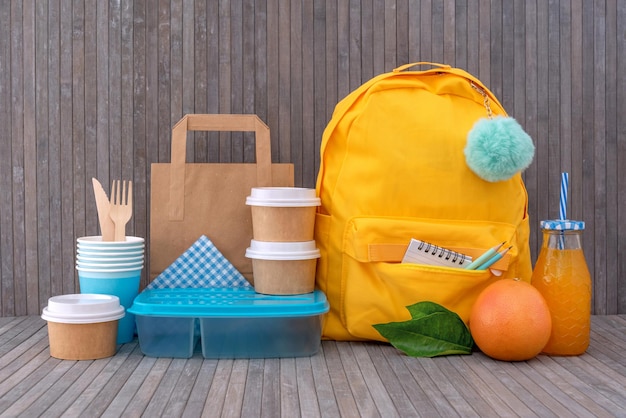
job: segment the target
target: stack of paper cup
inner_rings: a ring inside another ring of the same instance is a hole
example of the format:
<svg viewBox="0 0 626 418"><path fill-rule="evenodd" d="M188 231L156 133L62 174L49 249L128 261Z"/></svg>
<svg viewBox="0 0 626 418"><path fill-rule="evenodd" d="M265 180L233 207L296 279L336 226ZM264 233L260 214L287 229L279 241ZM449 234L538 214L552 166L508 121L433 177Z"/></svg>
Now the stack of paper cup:
<svg viewBox="0 0 626 418"><path fill-rule="evenodd" d="M252 189L245 203L251 207L253 232L253 238L245 256L252 259L255 290L260 293L277 295L300 294L312 292L315 286L315 269L320 253L314 243L314 227L316 207L320 205L320 199L316 197L314 189L287 187L264 187Z"/></svg>
<svg viewBox="0 0 626 418"><path fill-rule="evenodd" d="M127 236L125 241L102 241L101 235L77 238L77 247L76 266L78 273L81 293L114 295L118 297L122 306L126 309L130 308L139 291L141 274L144 264L144 238ZM133 340L135 329L135 319L133 314L127 314L119 321L117 339L118 344L126 343Z"/></svg>

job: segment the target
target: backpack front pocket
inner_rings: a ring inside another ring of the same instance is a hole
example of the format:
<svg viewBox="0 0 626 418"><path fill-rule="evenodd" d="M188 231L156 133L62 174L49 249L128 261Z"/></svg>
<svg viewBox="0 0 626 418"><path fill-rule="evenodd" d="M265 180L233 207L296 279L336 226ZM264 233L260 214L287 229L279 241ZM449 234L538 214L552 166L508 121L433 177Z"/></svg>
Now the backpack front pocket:
<svg viewBox="0 0 626 418"><path fill-rule="evenodd" d="M436 221L407 218L355 218L349 222L344 235L342 272L341 277L341 317L345 326L353 337L385 341L372 325L376 324L409 320L411 316L405 307L421 301L429 301L437 303L457 313L467 324L472 306L479 293L489 284L508 275L496 276L489 270L468 270L464 268L434 266L426 264L400 263L402 256L412 237L475 257L494 245L504 241L513 246L508 255L504 268L516 258L515 227L510 225L465 221Z"/></svg>

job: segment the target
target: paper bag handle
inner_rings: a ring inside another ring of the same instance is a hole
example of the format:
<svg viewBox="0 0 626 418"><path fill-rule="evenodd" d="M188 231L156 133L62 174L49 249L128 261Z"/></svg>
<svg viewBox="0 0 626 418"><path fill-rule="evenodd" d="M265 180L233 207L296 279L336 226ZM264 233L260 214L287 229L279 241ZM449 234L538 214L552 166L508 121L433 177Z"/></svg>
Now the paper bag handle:
<svg viewBox="0 0 626 418"><path fill-rule="evenodd" d="M169 203L169 220L184 220L184 207L186 148L187 131L228 131L255 132L256 161L258 186L270 186L272 182L271 175L271 153L270 132L269 128L258 116L251 114L234 115L230 114L187 114L173 127L172 134Z"/></svg>

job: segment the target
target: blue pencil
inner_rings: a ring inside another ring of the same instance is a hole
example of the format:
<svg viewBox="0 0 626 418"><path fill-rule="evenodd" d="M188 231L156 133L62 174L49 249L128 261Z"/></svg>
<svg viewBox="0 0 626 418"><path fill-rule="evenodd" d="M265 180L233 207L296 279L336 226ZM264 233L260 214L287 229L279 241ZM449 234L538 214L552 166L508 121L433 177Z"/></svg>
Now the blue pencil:
<svg viewBox="0 0 626 418"><path fill-rule="evenodd" d="M477 270L485 270L503 257L512 247L512 245L504 250L496 254L491 258L478 267Z"/></svg>
<svg viewBox="0 0 626 418"><path fill-rule="evenodd" d="M495 246L488 250L476 259L469 264L466 268L466 269L473 270L477 269L477 267L481 265L486 261L496 254L499 249L507 242L505 241L500 244Z"/></svg>

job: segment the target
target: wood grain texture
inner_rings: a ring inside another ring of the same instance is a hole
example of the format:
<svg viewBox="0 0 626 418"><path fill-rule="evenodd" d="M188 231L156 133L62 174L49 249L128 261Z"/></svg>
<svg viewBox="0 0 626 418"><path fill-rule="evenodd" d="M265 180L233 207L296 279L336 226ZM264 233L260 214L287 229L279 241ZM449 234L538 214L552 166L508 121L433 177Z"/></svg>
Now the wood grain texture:
<svg viewBox="0 0 626 418"><path fill-rule="evenodd" d="M329 0L220 0L122 0L98 1L54 0L47 2L2 0L0 10L0 105L9 110L0 115L0 316L38 314L51 295L79 292L74 263L76 237L99 234L90 178L96 176L109 191L112 179L130 179L135 183L135 211L127 232L149 239L150 164L169 161L171 127L186 113L256 113L270 126L273 162L294 162L297 186L315 186L322 135L336 104L351 91L373 77L408 62L437 61L464 68L482 80L533 138L538 153L524 176L529 195L532 253L535 258L541 244L538 221L558 216L559 172L570 171L569 217L586 221L583 246L594 281L593 311L599 314L626 313L625 239L626 177L626 98L626 4L620 0L491 1ZM189 162L251 162L254 158L253 136L242 133L192 133L187 144Z"/></svg>
<svg viewBox="0 0 626 418"><path fill-rule="evenodd" d="M390 345L376 342L346 342L322 341L318 352L310 357L254 359L203 359L199 346L190 358L156 358L143 356L137 340L121 345L113 357L96 360L64 361L50 357L46 323L38 316L0 317L0 414L11 416L169 416L197 417L204 416L330 417L351 416L411 417L416 416L563 416L597 417L622 416L626 413L626 365L623 354L626 347L626 316L592 316L591 341L587 352L580 356L563 357L540 355L526 362L503 362L490 359L477 350L471 354L428 358L408 357Z"/></svg>

